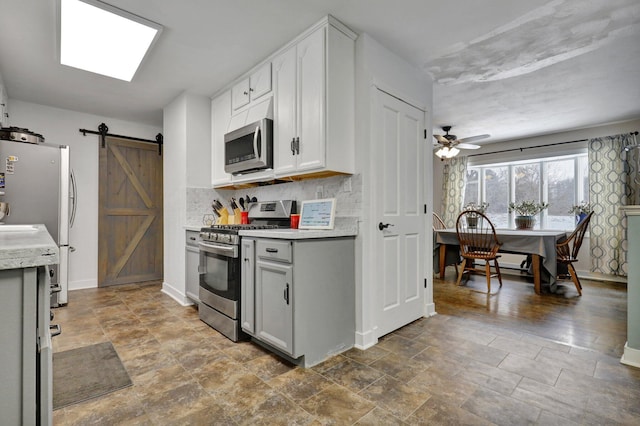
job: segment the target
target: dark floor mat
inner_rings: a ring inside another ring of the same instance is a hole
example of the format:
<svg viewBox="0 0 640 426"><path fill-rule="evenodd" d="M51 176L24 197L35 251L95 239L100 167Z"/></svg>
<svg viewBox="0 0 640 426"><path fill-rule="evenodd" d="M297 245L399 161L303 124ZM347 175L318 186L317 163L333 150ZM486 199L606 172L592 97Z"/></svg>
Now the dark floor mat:
<svg viewBox="0 0 640 426"><path fill-rule="evenodd" d="M89 346L70 350L53 354L53 408L57 409L103 395L132 385L130 378L110 341Z"/></svg>

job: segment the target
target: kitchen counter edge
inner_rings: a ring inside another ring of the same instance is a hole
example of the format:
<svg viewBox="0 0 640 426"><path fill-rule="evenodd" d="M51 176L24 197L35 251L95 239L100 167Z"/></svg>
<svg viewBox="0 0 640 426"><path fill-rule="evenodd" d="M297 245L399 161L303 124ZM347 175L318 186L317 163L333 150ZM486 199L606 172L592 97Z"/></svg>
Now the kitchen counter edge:
<svg viewBox="0 0 640 426"><path fill-rule="evenodd" d="M0 270L16 269L47 265L51 265L59 263L59 249L43 224L38 224L33 226L37 230L22 231L0 232Z"/></svg>
<svg viewBox="0 0 640 426"><path fill-rule="evenodd" d="M313 239L348 237L355 237L358 233L358 223L356 218L338 217L336 220L336 225L334 229L330 230L287 229L246 230L240 230L239 235L246 237L254 237L280 239L294 240Z"/></svg>

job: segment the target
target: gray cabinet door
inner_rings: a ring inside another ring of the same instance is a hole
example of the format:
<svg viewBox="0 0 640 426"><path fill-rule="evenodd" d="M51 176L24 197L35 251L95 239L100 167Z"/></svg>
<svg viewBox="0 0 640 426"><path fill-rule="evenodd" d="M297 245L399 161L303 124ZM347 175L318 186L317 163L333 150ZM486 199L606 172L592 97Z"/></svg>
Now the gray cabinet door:
<svg viewBox="0 0 640 426"><path fill-rule="evenodd" d="M240 311L241 322L241 326L244 331L251 335L255 335L255 269L255 253L254 249L255 241L251 239L242 238L241 247L241 257L242 261L241 268L241 307Z"/></svg>
<svg viewBox="0 0 640 426"><path fill-rule="evenodd" d="M256 263L256 275L255 279L256 293L256 334L258 338L295 357L293 346L293 303L294 299L293 268L292 264L281 264L259 260Z"/></svg>
<svg viewBox="0 0 640 426"><path fill-rule="evenodd" d="M186 295L195 302L199 302L199 251L197 247L196 248L187 246L186 251Z"/></svg>

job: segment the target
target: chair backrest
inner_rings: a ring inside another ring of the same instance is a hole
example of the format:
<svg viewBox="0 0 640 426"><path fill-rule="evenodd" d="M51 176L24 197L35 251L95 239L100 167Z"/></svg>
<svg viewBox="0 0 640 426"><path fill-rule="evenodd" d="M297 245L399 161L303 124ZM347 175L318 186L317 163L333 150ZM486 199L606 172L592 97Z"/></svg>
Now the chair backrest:
<svg viewBox="0 0 640 426"><path fill-rule="evenodd" d="M591 218L594 213L590 212L576 227L566 240L564 240L556 245L557 249L557 254L559 258L570 256L573 259L577 259L579 251L581 246ZM572 244L572 247L568 246Z"/></svg>
<svg viewBox="0 0 640 426"><path fill-rule="evenodd" d="M445 229L447 227L446 226L443 220L434 212L433 215L433 230L441 229Z"/></svg>
<svg viewBox="0 0 640 426"><path fill-rule="evenodd" d="M493 258L497 253L501 244L498 240L494 226L487 216L478 211L468 210L470 211L463 211L458 217L456 223L457 236L460 244L461 254L480 259Z"/></svg>

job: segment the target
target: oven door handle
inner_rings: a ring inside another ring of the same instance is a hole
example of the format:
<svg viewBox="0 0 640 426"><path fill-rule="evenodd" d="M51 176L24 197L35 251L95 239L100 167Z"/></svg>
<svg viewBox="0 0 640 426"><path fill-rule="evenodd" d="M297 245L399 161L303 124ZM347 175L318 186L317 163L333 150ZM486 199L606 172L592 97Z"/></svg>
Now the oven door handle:
<svg viewBox="0 0 640 426"><path fill-rule="evenodd" d="M218 245L201 242L200 241L199 246L200 250L208 253L217 254L232 258L238 258L238 247L235 245L228 246L226 245Z"/></svg>

